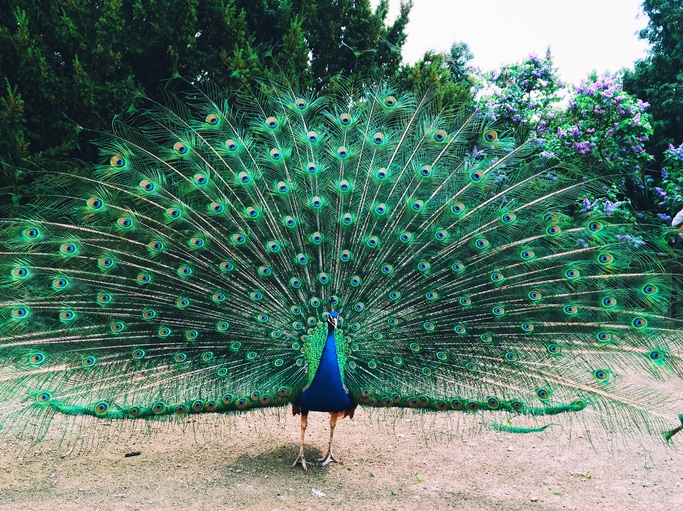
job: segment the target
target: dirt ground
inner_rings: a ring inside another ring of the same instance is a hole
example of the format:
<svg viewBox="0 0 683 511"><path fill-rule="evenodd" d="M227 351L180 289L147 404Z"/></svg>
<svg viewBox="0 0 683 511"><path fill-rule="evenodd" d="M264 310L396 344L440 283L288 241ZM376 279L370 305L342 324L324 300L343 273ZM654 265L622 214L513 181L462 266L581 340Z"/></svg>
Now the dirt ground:
<svg viewBox="0 0 683 511"><path fill-rule="evenodd" d="M480 419L453 414L406 414L359 409L355 419L338 422L334 452L341 463L323 467L313 461L324 454L329 431L326 414L310 414L306 449L309 471L290 467L297 453L298 421L285 408L280 412L254 413L230 417L193 417L184 426L164 425L152 434L134 431L112 436L121 429L120 422L89 424L77 430L80 443L59 443L59 425L54 425L52 437L31 448L19 444L0 449L0 510L150 510L173 509L214 510L415 510L444 509L491 510L667 510L683 508L683 432L670 448L652 437L645 438L641 447L613 448L608 441L592 447L585 430L552 427L540 433L519 435L480 428ZM96 438L98 446L89 445Z"/></svg>

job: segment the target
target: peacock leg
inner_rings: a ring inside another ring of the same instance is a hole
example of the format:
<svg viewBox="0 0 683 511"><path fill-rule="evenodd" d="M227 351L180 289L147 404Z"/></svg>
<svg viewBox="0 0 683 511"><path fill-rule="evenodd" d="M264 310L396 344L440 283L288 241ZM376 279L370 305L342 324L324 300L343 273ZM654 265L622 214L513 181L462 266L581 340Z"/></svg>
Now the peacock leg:
<svg viewBox="0 0 683 511"><path fill-rule="evenodd" d="M305 472L307 468L306 462L304 456L304 442L305 432L307 425L307 415L302 414L301 419L301 423L300 446L298 456L292 466L293 467L300 463Z"/></svg>
<svg viewBox="0 0 683 511"><path fill-rule="evenodd" d="M323 458L319 459L322 463L323 466L325 466L331 462L337 462L337 461L332 453L332 447L334 430L338 419L340 414L332 412L330 414L330 436L328 450L327 455Z"/></svg>

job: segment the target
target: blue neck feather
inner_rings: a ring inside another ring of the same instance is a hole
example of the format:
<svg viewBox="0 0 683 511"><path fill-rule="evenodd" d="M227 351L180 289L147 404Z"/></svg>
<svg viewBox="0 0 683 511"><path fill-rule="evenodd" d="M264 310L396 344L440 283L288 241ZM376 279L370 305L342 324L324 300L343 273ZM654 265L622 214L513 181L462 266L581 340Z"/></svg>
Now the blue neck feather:
<svg viewBox="0 0 683 511"><path fill-rule="evenodd" d="M326 341L318 369L311 384L301 395L301 407L304 414L310 411L339 412L352 408L352 402L342 382L337 357L337 353L334 338L334 328L329 327Z"/></svg>

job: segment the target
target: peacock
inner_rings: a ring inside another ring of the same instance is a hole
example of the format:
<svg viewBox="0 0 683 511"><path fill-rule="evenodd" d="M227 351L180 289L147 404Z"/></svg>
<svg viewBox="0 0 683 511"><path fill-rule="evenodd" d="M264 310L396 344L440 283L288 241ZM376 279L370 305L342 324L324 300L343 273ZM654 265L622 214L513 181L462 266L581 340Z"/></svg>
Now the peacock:
<svg viewBox="0 0 683 511"><path fill-rule="evenodd" d="M659 378L683 378L683 321L673 313L682 272L663 236L597 208L581 210L582 200L601 196L614 178L586 173L579 167L539 156L538 141L505 129L479 109L441 106L433 94L404 92L387 84L339 87L315 94L275 80L230 94L209 86L193 89L118 116L99 142L100 163L47 166L34 199L0 218L0 423L2 436L39 441L57 416L88 416L110 420L114 426L128 421L185 419L192 414L239 412L288 405L301 417L299 452L294 464L307 469L303 445L309 412L330 413L329 446L321 464L336 462L332 449L335 424L361 406L479 414L490 428L523 434L579 419L597 435L674 435L681 400L657 390Z"/></svg>

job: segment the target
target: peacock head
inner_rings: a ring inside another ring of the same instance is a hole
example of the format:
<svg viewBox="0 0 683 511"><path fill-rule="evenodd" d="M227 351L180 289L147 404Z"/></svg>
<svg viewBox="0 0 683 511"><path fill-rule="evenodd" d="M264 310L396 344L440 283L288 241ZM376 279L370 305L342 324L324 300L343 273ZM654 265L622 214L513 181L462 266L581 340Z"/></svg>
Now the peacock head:
<svg viewBox="0 0 683 511"><path fill-rule="evenodd" d="M328 328L331 330L335 330L337 327L341 319L338 312L331 308L330 312L325 314L327 318Z"/></svg>

